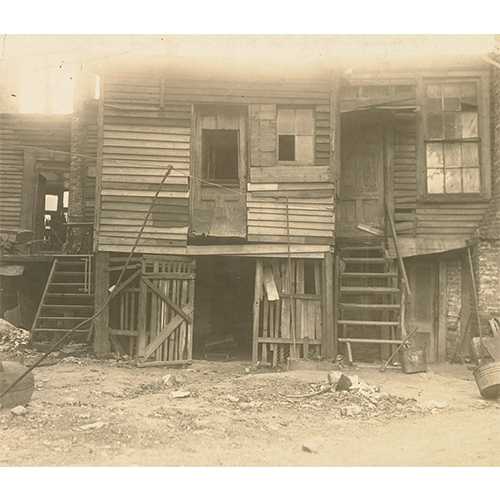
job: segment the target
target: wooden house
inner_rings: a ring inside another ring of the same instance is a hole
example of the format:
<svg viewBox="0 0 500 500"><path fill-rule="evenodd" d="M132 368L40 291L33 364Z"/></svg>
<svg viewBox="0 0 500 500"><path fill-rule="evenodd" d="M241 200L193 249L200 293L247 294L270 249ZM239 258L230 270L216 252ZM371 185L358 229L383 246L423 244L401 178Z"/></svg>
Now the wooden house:
<svg viewBox="0 0 500 500"><path fill-rule="evenodd" d="M426 346L429 362L452 357L470 325L473 300L470 261L474 269L480 310L496 313L498 278L496 175L500 147L498 133L500 82L495 59L436 56L434 63L409 60L352 67L332 52L310 61L303 54L283 62L278 48L266 57L249 52L243 57L207 57L204 50L181 41L176 54L149 60L128 59L94 68L100 79L100 93L92 124L96 132L95 205L92 258L78 270L73 257L54 259L37 318L55 317L55 295L70 296L60 279L77 272L85 278L67 320L58 318L59 327L44 327L57 332L91 311L80 290L94 297L94 310L105 310L94 322L94 345L98 355L112 351L129 354L145 364L181 364L199 356L226 354L276 365L291 357L332 359L340 352L351 359L371 361L386 357L410 330L417 329L416 342ZM74 203L81 207L83 174L78 162L91 161L88 126L72 128L72 152ZM79 112L83 117L96 103L90 99L82 101ZM124 263L125 273L117 284Z"/></svg>

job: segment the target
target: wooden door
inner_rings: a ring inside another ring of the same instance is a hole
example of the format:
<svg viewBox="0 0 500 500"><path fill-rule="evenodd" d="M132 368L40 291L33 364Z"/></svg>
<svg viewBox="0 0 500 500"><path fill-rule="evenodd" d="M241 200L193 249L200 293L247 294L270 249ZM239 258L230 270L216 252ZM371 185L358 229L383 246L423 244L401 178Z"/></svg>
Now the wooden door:
<svg viewBox="0 0 500 500"><path fill-rule="evenodd" d="M224 106L220 107L198 107L195 114L194 162L193 167L194 174L191 193L191 231L194 236L229 237L246 238L246 195L247 153L246 142L247 118L246 109L235 106Z"/></svg>
<svg viewBox="0 0 500 500"><path fill-rule="evenodd" d="M338 219L337 228L338 236L352 238L366 238L369 234L356 228L359 223L383 229L384 221L384 171L383 128L380 122L354 114L354 115L342 119L342 157L338 209L337 215Z"/></svg>
<svg viewBox="0 0 500 500"><path fill-rule="evenodd" d="M194 297L195 263L192 259L181 257L155 258L143 259L140 289L139 306L139 325L138 354L142 361L155 361L167 365L181 364L192 360L192 344Z"/></svg>
<svg viewBox="0 0 500 500"><path fill-rule="evenodd" d="M410 329L417 328L417 333L415 336L415 344L426 347L427 359L431 363L437 360L438 350L438 320L437 316L438 312L438 265L434 257L418 257L420 258L407 259L408 263L407 267L412 295L408 310L408 317Z"/></svg>

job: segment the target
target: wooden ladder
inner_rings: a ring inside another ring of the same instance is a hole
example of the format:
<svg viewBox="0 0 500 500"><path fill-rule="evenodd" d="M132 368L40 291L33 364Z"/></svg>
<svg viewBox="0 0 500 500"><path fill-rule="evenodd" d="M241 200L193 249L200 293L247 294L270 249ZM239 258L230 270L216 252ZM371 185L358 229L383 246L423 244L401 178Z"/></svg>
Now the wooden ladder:
<svg viewBox="0 0 500 500"><path fill-rule="evenodd" d="M93 293L92 255L59 255L54 257L50 272L35 317L32 328L32 334L36 337L46 337L63 335L84 320L92 316L94 310ZM75 335L87 336L92 328L90 323L75 331Z"/></svg>
<svg viewBox="0 0 500 500"><path fill-rule="evenodd" d="M337 287L338 299L337 330L339 334L338 342L345 343L349 362L353 363L352 344L376 344L382 346L393 346L403 343L401 323L404 309L405 292L400 287L400 276L393 259L389 258L384 245L371 243L340 247L337 265L339 269ZM360 332L366 329L370 326L368 335L360 336ZM386 329L389 334L381 338L382 329ZM374 336L373 331L381 333Z"/></svg>

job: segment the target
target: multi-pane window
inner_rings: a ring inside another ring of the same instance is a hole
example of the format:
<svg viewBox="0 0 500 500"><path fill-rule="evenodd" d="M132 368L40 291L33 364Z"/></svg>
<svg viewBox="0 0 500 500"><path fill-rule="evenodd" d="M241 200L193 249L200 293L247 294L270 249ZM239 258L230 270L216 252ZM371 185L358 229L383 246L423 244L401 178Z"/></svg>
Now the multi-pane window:
<svg viewBox="0 0 500 500"><path fill-rule="evenodd" d="M478 87L476 81L450 82L426 83L425 88L425 100L424 104L425 118L425 127L424 131L427 190L427 194L459 194L463 193L476 194L481 193L480 146L481 141L479 128Z"/></svg>
<svg viewBox="0 0 500 500"><path fill-rule="evenodd" d="M294 162L298 164L312 164L314 161L314 114L313 109L307 108L278 108L277 130L278 136L278 157L279 161Z"/></svg>

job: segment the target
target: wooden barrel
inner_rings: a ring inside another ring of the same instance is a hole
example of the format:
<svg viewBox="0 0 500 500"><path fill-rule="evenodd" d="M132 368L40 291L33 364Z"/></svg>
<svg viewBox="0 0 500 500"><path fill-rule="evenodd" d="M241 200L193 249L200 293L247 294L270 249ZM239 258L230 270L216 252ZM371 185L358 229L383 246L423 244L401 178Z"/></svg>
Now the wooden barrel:
<svg viewBox="0 0 500 500"><path fill-rule="evenodd" d="M0 399L0 404L2 408L11 408L20 405L26 405L31 399L34 389L34 377L32 371L22 380L8 393ZM0 363L0 395L15 380L23 373L26 371L27 367L15 362L4 361Z"/></svg>

